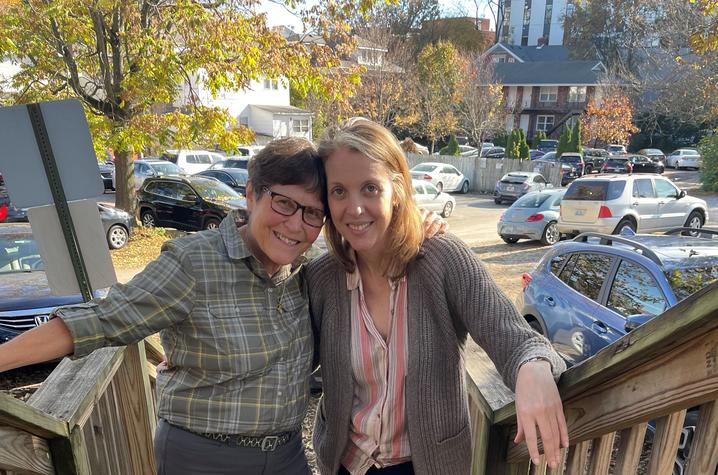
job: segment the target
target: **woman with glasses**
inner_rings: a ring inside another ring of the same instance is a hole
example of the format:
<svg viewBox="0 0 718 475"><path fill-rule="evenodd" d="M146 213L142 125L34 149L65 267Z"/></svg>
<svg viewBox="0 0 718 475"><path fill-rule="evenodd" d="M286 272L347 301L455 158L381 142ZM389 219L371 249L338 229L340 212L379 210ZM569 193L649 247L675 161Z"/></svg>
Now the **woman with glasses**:
<svg viewBox="0 0 718 475"><path fill-rule="evenodd" d="M298 137L272 141L250 162L247 189L248 223L238 222L236 215L230 214L216 231L201 232L165 243L160 256L129 282L113 286L105 299L54 310L51 321L0 346L0 371L70 355L75 358L87 355L97 348L130 344L158 331L170 365L157 376L159 422L154 440L157 469L159 474L308 474L309 470L302 446L301 429L309 394L307 380L312 368L313 339L308 313L307 291L299 272L305 260L303 256L318 236L325 219L324 202L325 185L323 168L311 143Z"/></svg>
<svg viewBox="0 0 718 475"><path fill-rule="evenodd" d="M545 338L532 331L466 244L449 234L424 241L406 158L395 137L383 127L366 119L356 118L328 131L320 142L318 150L326 168L330 217L324 227L331 253L314 260L306 267L313 321L320 350L324 395L317 411L313 439L320 469L325 474L469 474L471 470L471 438L462 353L468 334L487 351L509 387L515 388L518 423L517 443L525 439L533 461L538 463L537 433L541 436L548 464L558 466L560 446L568 447L567 429L555 380L566 366Z"/></svg>

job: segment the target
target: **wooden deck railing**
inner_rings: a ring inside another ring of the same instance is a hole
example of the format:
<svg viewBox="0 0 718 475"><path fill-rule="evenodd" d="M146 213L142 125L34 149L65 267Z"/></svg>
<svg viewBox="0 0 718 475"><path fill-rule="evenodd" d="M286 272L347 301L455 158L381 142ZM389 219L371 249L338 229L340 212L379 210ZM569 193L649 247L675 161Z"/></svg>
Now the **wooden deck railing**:
<svg viewBox="0 0 718 475"><path fill-rule="evenodd" d="M513 474L635 474L641 457L647 460L644 473L660 475L672 474L687 409L699 411L685 471L689 475L715 475L718 458L718 282L692 296L564 374L559 383L572 446L564 452L564 466L556 470L530 466L526 446L511 443L516 430L512 393L503 385L490 360L476 347L466 359L474 446L473 460L474 474L502 475ZM153 474L152 437L155 422L154 369L162 354L156 342L148 341L125 348L105 348L80 361L64 360L27 403L0 393L0 473L47 474ZM643 444L647 433L653 434L651 443Z"/></svg>
<svg viewBox="0 0 718 475"><path fill-rule="evenodd" d="M715 475L718 462L718 290L717 283L702 290L564 374L559 383L568 425L571 448L564 452L565 467L552 471L543 466L531 468L525 444L515 445L512 441L516 432L515 411L510 392L501 384L495 371L487 370L480 357L477 363L468 367L471 411L475 437L474 474L525 474L530 473L607 474L612 463L611 474L636 474L641 456L648 461L643 473L659 475L672 475L687 410L698 410L698 418L684 473L691 475ZM644 444L647 432L652 433L652 443Z"/></svg>
<svg viewBox="0 0 718 475"><path fill-rule="evenodd" d="M155 414L154 385L155 367L163 353L155 341L148 340L125 348L105 348L77 361L63 360L26 404L5 394L0 394L0 473L45 474L155 474L152 438L156 419Z"/></svg>

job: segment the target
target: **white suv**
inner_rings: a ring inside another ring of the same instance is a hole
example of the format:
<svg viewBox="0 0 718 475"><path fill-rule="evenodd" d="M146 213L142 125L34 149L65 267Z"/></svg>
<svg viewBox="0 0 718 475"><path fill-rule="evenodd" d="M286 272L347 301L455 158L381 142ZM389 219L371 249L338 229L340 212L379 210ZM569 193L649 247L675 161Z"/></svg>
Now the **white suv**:
<svg viewBox="0 0 718 475"><path fill-rule="evenodd" d="M655 174L613 175L609 174L598 177L586 177L577 179L568 188L561 203L560 214L557 226L560 233L572 235L590 231L609 234L613 233L618 234L625 228L629 228L636 232L647 232L664 231L678 227L701 228L708 218L706 201L688 196L668 179Z"/></svg>
<svg viewBox="0 0 718 475"><path fill-rule="evenodd" d="M174 163L178 166L185 172L189 174L193 174L198 173L207 169L215 162L226 159L221 154L204 150L168 150L162 154L162 158Z"/></svg>

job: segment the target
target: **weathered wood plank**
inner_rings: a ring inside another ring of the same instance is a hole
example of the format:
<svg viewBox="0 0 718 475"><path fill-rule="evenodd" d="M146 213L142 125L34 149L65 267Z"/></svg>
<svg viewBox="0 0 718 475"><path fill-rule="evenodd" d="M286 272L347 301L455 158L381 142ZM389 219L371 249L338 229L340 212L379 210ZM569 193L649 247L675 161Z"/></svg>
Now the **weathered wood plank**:
<svg viewBox="0 0 718 475"><path fill-rule="evenodd" d="M487 457L491 419L491 413L488 414L484 412L488 407L488 405L479 391L470 378L467 378L467 387L469 398L469 407L472 435L472 475L485 475L486 471Z"/></svg>
<svg viewBox="0 0 718 475"><path fill-rule="evenodd" d="M87 451L87 445L82 428L79 426L75 426L71 432L69 439L70 439L71 448L75 471L76 475L92 475L92 472Z"/></svg>
<svg viewBox="0 0 718 475"><path fill-rule="evenodd" d="M125 347L105 348L97 350L86 357L73 361L67 358L62 361L46 380L42 387L28 399L28 404L60 419L67 421L70 427L77 425L82 426L89 417L95 403L104 391L123 359Z"/></svg>
<svg viewBox="0 0 718 475"><path fill-rule="evenodd" d="M569 431L569 439L578 442L618 430L718 398L718 371L714 372L708 369L704 349L708 345L718 345L718 328L713 330L669 351L640 366L632 369L615 378L563 403ZM511 462L523 459L528 454L523 444L509 448L507 460Z"/></svg>
<svg viewBox="0 0 718 475"><path fill-rule="evenodd" d="M685 409L660 418L656 423L656 427L648 470L648 475L660 475L667 474L672 472L686 413Z"/></svg>
<svg viewBox="0 0 718 475"><path fill-rule="evenodd" d="M591 459L588 473L591 475L607 475L609 472L612 450L615 437L615 433L610 433L593 440Z"/></svg>
<svg viewBox="0 0 718 475"><path fill-rule="evenodd" d="M509 388L505 386L501 377L493 363L488 356L473 340L469 339L466 346L465 351L466 370L471 381L478 388L488 405L486 413L493 415L495 411L514 401L514 394Z"/></svg>
<svg viewBox="0 0 718 475"><path fill-rule="evenodd" d="M125 428L129 453L123 454L130 465L130 473L151 475L156 472L154 460L153 443L155 424L155 415L151 413L152 403L149 382L146 371L145 351L142 342L127 347L124 362L117 372L115 380L117 385L118 401L118 407L121 420Z"/></svg>
<svg viewBox="0 0 718 475"><path fill-rule="evenodd" d="M566 472L567 475L584 475L588 461L588 453L591 443L590 439L579 443L570 447L568 454Z"/></svg>
<svg viewBox="0 0 718 475"><path fill-rule="evenodd" d="M614 473L617 475L632 475L636 473L642 451L644 440L648 423L644 422L623 430L620 433L620 439L618 453Z"/></svg>
<svg viewBox="0 0 718 475"><path fill-rule="evenodd" d="M46 414L42 411L31 406L24 402L5 394L0 393L0 425L5 425L17 428L43 438L48 438L60 436L65 437L69 436L69 431L67 423L51 415Z"/></svg>
<svg viewBox="0 0 718 475"><path fill-rule="evenodd" d="M554 469L549 468L547 473L550 475L560 475L564 473L566 462L568 455L568 449L563 449L562 448L558 466Z"/></svg>
<svg viewBox="0 0 718 475"><path fill-rule="evenodd" d="M531 468L531 474L534 475L546 475L548 467L547 462L545 456L541 455L540 459L540 463L537 465L532 465Z"/></svg>
<svg viewBox="0 0 718 475"><path fill-rule="evenodd" d="M718 401L712 401L701 405L700 411L695 433L687 463L685 475L693 475L714 474L718 465Z"/></svg>
<svg viewBox="0 0 718 475"><path fill-rule="evenodd" d="M51 459L50 450L47 442L43 439L18 429L7 427L0 427L0 462L0 471L8 471L26 474L51 475L55 474L54 466Z"/></svg>

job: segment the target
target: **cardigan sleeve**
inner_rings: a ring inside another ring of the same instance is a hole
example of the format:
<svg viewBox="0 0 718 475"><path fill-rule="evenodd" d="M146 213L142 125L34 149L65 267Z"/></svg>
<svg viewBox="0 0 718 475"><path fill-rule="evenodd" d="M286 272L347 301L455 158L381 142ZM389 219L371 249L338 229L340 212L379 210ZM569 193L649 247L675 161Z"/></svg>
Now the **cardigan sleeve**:
<svg viewBox="0 0 718 475"><path fill-rule="evenodd" d="M425 254L434 269L442 269L444 290L452 317L460 326L467 330L472 337L487 353L494 363L506 384L513 390L520 365L530 358L539 357L548 360L551 364L553 375L556 380L566 368L564 360L555 352L547 339L533 331L508 298L499 288L481 261L463 242L454 236L448 235L444 238L428 240L429 248Z"/></svg>

